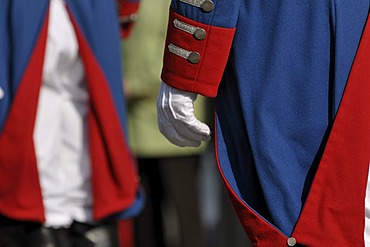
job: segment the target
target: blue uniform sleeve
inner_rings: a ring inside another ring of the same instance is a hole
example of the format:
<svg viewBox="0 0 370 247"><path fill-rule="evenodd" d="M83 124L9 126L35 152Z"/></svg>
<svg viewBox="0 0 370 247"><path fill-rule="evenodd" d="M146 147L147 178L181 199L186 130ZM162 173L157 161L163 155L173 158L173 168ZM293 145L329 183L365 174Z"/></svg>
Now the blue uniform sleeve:
<svg viewBox="0 0 370 247"><path fill-rule="evenodd" d="M215 97L227 62L234 35L239 9L239 0L172 0L168 25L162 73L161 77L164 82L176 88L186 91L195 92L210 97Z"/></svg>

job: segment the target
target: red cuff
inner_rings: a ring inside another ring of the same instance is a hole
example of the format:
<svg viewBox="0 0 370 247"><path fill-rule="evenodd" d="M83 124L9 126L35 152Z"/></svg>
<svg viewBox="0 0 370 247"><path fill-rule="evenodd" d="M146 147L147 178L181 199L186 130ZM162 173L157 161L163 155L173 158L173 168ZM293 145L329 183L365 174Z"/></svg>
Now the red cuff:
<svg viewBox="0 0 370 247"><path fill-rule="evenodd" d="M161 77L164 82L180 90L188 91L198 93L208 97L215 97L227 62L235 31L235 28L224 28L203 24L192 20L178 14L171 9L169 19L164 58L164 63ZM175 19L192 26L204 29L206 36L203 40L199 40L190 33L184 31L174 26ZM190 52L198 52L201 60L197 63L192 63L185 58L170 52L168 48L170 44Z"/></svg>
<svg viewBox="0 0 370 247"><path fill-rule="evenodd" d="M121 30L121 38L125 38L129 36L134 25L134 21L136 20L139 7L139 2L131 2L123 1L120 5L119 13Z"/></svg>

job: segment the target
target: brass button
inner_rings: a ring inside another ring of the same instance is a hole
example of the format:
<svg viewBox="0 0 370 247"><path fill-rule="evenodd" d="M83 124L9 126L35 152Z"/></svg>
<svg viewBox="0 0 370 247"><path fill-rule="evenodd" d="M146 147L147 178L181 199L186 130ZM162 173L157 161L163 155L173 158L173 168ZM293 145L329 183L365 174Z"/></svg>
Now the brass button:
<svg viewBox="0 0 370 247"><path fill-rule="evenodd" d="M196 64L200 62L200 54L197 52L191 52L187 58L188 61L194 64Z"/></svg>
<svg viewBox="0 0 370 247"><path fill-rule="evenodd" d="M206 0L202 3L201 8L206 12L211 12L214 8L214 3L210 0Z"/></svg>
<svg viewBox="0 0 370 247"><path fill-rule="evenodd" d="M293 237L289 237L291 238L288 238L287 242L288 246L295 246L296 244L297 243L295 238Z"/></svg>
<svg viewBox="0 0 370 247"><path fill-rule="evenodd" d="M201 28L197 28L195 32L194 33L194 37L198 40L204 40L206 36L206 32L205 30Z"/></svg>

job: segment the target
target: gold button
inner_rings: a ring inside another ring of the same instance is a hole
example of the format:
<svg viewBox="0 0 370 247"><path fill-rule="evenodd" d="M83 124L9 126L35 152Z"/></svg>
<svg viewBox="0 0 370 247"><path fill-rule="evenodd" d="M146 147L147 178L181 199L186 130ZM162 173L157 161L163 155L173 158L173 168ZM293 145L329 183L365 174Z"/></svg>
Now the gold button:
<svg viewBox="0 0 370 247"><path fill-rule="evenodd" d="M202 3L201 8L206 12L211 12L214 8L214 3L210 0L206 0Z"/></svg>
<svg viewBox="0 0 370 247"><path fill-rule="evenodd" d="M197 28L195 32L194 33L194 37L198 40L204 40L206 36L206 32L205 30L201 28Z"/></svg>
<svg viewBox="0 0 370 247"><path fill-rule="evenodd" d="M196 64L200 62L200 54L197 52L191 52L187 58L188 61L194 64Z"/></svg>
<svg viewBox="0 0 370 247"><path fill-rule="evenodd" d="M296 244L297 243L295 238L293 237L289 237L291 238L288 238L287 242L288 246L295 246Z"/></svg>

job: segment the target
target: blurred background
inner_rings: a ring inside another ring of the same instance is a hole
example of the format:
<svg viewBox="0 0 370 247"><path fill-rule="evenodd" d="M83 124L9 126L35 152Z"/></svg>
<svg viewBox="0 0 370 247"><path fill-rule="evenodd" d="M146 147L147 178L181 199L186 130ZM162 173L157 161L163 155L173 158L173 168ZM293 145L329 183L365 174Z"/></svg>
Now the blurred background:
<svg viewBox="0 0 370 247"><path fill-rule="evenodd" d="M212 141L197 148L180 148L167 141L160 133L157 126L156 105L156 99L161 81L160 77L169 9L170 0L142 0L139 11L139 16L129 38L122 41L124 69L124 87L128 104L129 124L129 143L138 161L138 167L146 195L146 205L142 213L133 221L134 246L139 247L246 247L250 245L232 207L217 169ZM195 104L196 116L213 128L213 100L199 96Z"/></svg>

